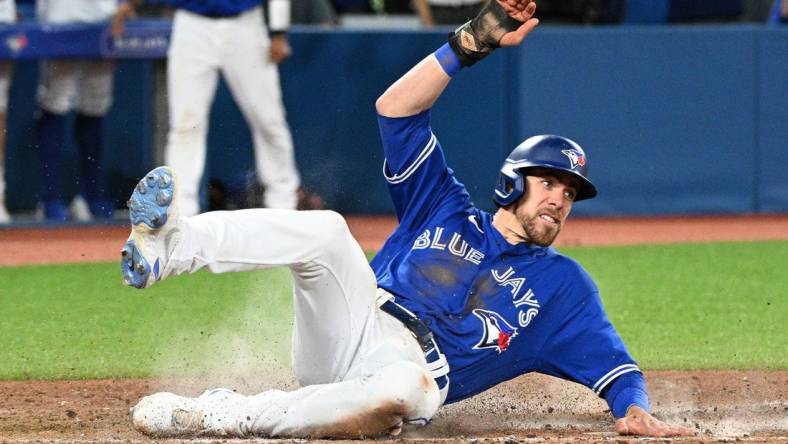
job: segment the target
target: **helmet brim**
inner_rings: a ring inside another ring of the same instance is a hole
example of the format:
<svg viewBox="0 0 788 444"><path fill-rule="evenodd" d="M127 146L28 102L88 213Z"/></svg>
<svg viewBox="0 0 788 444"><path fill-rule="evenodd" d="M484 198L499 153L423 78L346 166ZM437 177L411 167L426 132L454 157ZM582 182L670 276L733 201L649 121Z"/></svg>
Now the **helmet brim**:
<svg viewBox="0 0 788 444"><path fill-rule="evenodd" d="M559 172L570 176L578 181L578 188L573 202L576 202L593 198L597 196L597 190L593 183L589 181L586 177L571 169L565 168L542 164L531 164L527 165L517 165L516 169L520 170L525 176L529 176L529 171L538 170L545 170Z"/></svg>

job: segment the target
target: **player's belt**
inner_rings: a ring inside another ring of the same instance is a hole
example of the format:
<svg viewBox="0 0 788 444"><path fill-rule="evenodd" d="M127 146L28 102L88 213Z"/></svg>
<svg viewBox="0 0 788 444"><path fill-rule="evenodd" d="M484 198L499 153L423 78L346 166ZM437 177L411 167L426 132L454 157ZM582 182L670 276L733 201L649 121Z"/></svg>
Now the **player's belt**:
<svg viewBox="0 0 788 444"><path fill-rule="evenodd" d="M449 366L445 356L440 351L432 333L425 323L409 310L394 301L394 296L380 288L378 296L390 297L380 305L380 309L398 320L413 333L424 354L428 368L438 387L442 391L448 387L449 380L448 376L449 370Z"/></svg>
<svg viewBox="0 0 788 444"><path fill-rule="evenodd" d="M204 12L198 14L205 17L215 19L224 19L238 17L241 13L247 11L242 11L240 12Z"/></svg>

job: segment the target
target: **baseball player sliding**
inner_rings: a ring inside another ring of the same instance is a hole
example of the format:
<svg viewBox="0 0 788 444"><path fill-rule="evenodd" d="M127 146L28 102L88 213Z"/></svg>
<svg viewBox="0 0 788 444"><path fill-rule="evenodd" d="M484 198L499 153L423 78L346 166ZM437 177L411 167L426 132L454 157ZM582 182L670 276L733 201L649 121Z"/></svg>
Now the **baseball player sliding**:
<svg viewBox="0 0 788 444"><path fill-rule="evenodd" d="M134 429L151 436L211 435L215 436L352 437L397 434L405 424L426 425L440 406L464 399L526 372L540 372L583 384L608 401L618 433L658 436L689 435L691 430L666 424L648 414L649 403L642 373L605 315L596 286L580 265L549 247L559 233L575 201L595 197L596 189L587 177L587 159L580 145L560 136L538 136L527 139L504 162L493 197L499 208L493 215L474 208L465 189L446 165L441 146L429 127L429 110L454 75L501 46L517 46L537 25L534 2L527 0L496 0L487 5L476 18L457 29L445 44L394 83L376 102L385 155L384 172L401 223L369 265L338 213L256 209L180 217L177 209L179 186L174 172L165 166L155 169L140 181L129 202L133 230L122 251L122 271L127 284L143 289L164 278L206 267L213 272L241 271L280 266L290 267L294 278L293 370L303 387L289 392L271 390L249 397L223 389L210 390L195 399L162 392L145 397L131 410Z"/></svg>

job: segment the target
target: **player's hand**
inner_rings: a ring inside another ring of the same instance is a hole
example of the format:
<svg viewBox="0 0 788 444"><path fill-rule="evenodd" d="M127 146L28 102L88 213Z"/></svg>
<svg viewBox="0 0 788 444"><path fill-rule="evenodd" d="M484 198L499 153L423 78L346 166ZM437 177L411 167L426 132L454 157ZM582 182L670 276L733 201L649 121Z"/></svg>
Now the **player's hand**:
<svg viewBox="0 0 788 444"><path fill-rule="evenodd" d="M270 58L274 63L279 64L285 61L292 53L292 49L287 38L286 34L276 34L271 37Z"/></svg>
<svg viewBox="0 0 788 444"><path fill-rule="evenodd" d="M518 46L530 32L538 26L539 20L533 17L536 10L536 2L529 0L496 0L509 15L511 17L523 23L517 30L507 33L501 38L500 43L502 47Z"/></svg>
<svg viewBox="0 0 788 444"><path fill-rule="evenodd" d="M628 409L626 416L617 420L615 428L617 433L621 435L634 435L658 437L677 436L691 436L695 435L694 431L688 428L669 425L657 419L641 408L637 406L633 406Z"/></svg>
<svg viewBox="0 0 788 444"><path fill-rule="evenodd" d="M135 11L133 5L129 2L121 2L118 6L116 12L112 18L110 30L113 38L119 38L123 33L125 29L125 22L126 20L135 16Z"/></svg>

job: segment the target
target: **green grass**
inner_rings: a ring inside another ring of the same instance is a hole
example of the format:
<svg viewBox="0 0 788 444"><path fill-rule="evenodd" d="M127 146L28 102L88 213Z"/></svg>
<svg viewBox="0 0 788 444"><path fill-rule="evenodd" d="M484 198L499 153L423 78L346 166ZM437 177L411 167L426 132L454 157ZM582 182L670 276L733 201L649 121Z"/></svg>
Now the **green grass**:
<svg viewBox="0 0 788 444"><path fill-rule="evenodd" d="M205 374L206 366L221 369L242 364L263 367L288 361L292 319L290 273L285 270L213 275L206 272L170 279L142 292L121 285L117 264L103 264L9 267L0 269L0 379L66 379ZM788 242L761 242L622 247L568 248L562 251L582 262L599 285L608 314L641 366L650 369L730 368L735 369L788 369Z"/></svg>
<svg viewBox="0 0 788 444"><path fill-rule="evenodd" d="M0 325L0 379L69 379L123 377L143 377L151 375L201 375L207 362L216 367L226 364L234 365L238 360L283 361L289 360L290 328L293 321L289 271L282 269L257 272L213 275L205 272L169 280L143 291L122 286L118 264L88 264L0 268L0 311L2 318Z"/></svg>
<svg viewBox="0 0 788 444"><path fill-rule="evenodd" d="M566 253L580 261L589 271L598 285L609 317L641 366L652 369L788 369L788 242L738 242L733 243L684 244L619 247L565 249Z"/></svg>

